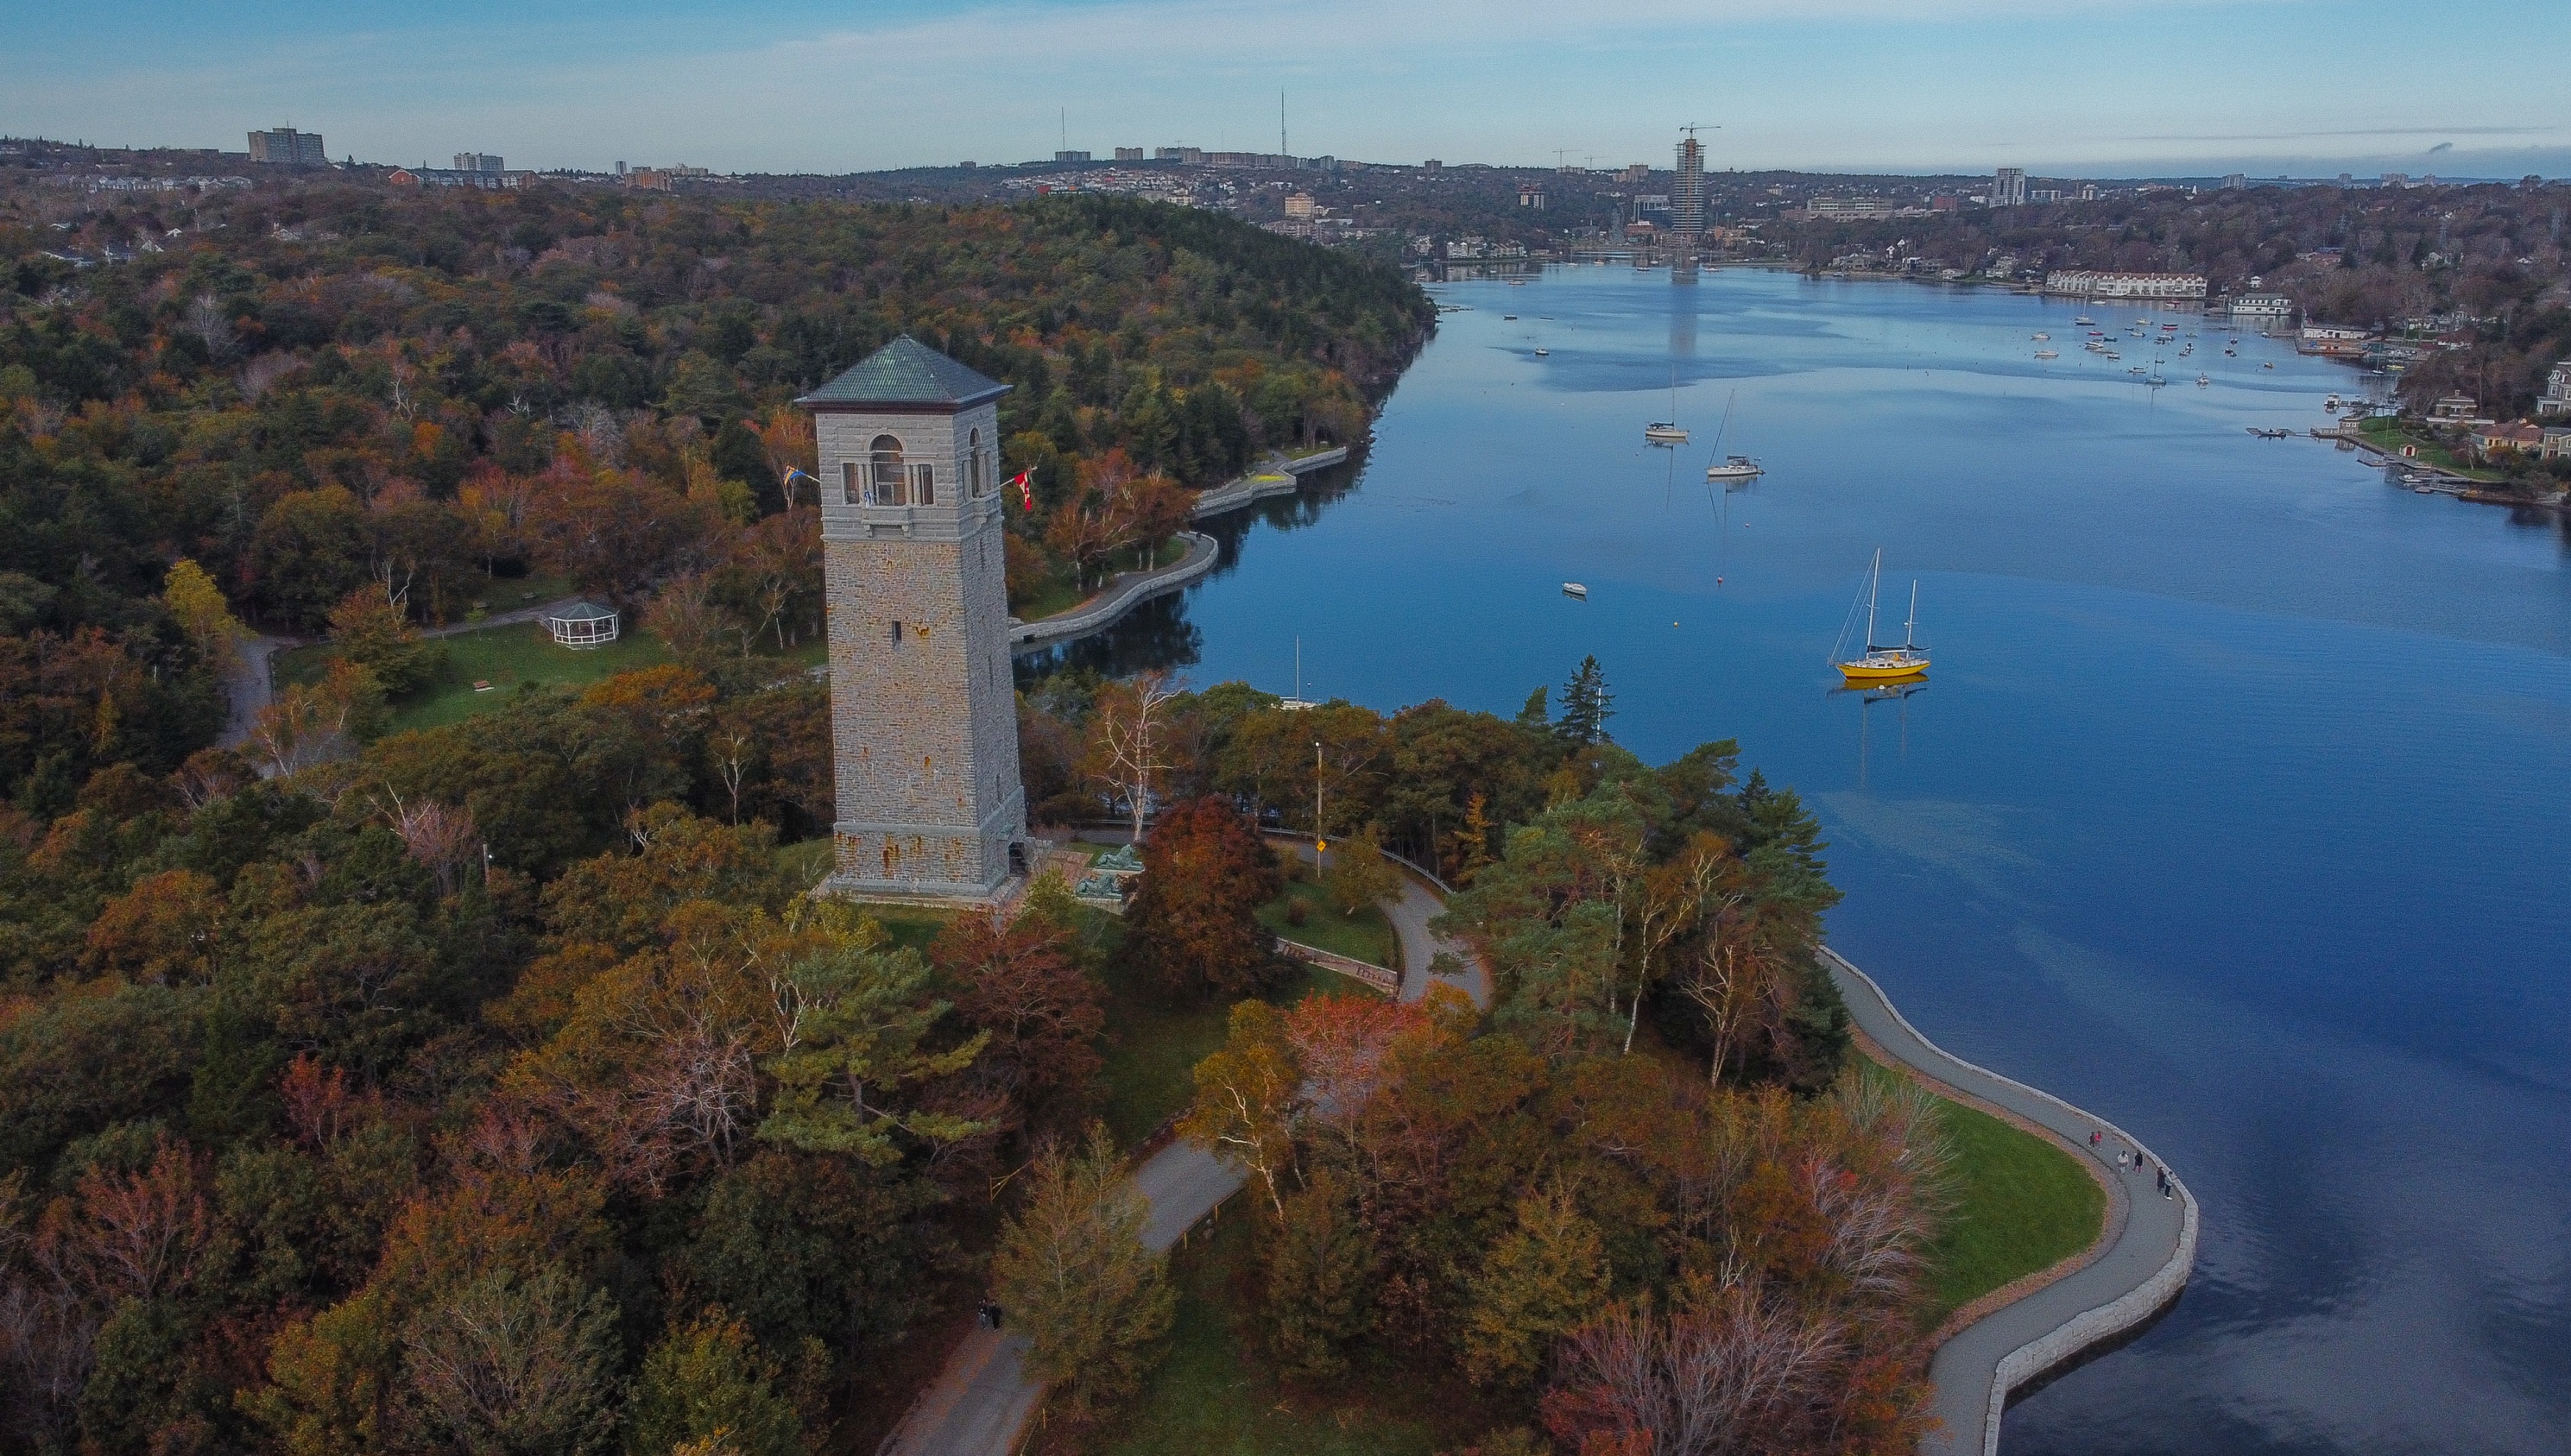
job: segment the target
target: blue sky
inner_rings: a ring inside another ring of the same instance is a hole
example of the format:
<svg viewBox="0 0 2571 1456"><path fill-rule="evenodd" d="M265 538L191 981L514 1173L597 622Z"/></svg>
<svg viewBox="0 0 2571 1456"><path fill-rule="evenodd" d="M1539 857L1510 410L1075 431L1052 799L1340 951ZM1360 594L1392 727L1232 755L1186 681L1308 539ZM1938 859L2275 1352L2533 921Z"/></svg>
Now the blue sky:
<svg viewBox="0 0 2571 1456"><path fill-rule="evenodd" d="M1984 172L2002 164L2078 176L2212 171L2571 175L2571 0L1592 0L1574 5L1443 0L1021 0L996 4L480 0L423 4L133 0L96 6L0 0L0 133L241 150L247 129L286 123L325 134L332 155L412 164L477 149L532 167L688 162L727 171L841 171L1051 155L1065 110L1073 148L1179 144L1273 151L1282 89L1294 152L1383 161L1667 163L1679 124L1701 123L1716 167Z"/></svg>

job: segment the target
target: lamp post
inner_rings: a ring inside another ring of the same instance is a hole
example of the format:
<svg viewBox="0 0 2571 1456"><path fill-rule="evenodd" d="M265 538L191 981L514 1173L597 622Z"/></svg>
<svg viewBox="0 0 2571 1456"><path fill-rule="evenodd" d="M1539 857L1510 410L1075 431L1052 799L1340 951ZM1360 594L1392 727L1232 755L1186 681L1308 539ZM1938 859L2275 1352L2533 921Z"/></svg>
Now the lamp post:
<svg viewBox="0 0 2571 1456"><path fill-rule="evenodd" d="M1315 824L1314 828L1316 856L1327 850L1323 821L1323 766L1322 743L1314 739L1315 759Z"/></svg>

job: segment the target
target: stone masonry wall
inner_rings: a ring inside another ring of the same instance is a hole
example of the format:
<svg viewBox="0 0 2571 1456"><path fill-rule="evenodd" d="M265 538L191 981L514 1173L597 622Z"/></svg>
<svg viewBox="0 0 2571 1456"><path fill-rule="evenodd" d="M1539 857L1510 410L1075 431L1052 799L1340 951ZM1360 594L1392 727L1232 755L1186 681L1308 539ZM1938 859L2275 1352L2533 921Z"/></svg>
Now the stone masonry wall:
<svg viewBox="0 0 2571 1456"><path fill-rule="evenodd" d="M836 879L852 888L878 892L977 895L989 893L1009 874L1008 847L1026 833L1005 608L1005 556L995 479L980 499L970 496L963 447L977 427L987 450L996 440L996 410L985 404L957 416L836 411L819 414L831 710L838 806ZM928 507L850 507L840 496L840 461L864 458L874 437L887 432L901 440L906 464L926 460L936 467L936 501Z"/></svg>

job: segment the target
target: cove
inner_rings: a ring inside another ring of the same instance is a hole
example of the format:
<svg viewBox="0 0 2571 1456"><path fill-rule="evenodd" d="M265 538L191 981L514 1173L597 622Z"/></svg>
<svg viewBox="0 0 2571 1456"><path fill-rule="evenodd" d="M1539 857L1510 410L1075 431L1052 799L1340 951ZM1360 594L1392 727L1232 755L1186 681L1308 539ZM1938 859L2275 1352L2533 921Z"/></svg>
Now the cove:
<svg viewBox="0 0 2571 1456"><path fill-rule="evenodd" d="M2323 424L2322 397L2360 393L2359 376L2272 341L2177 312L2198 346L2153 391L2124 372L2155 351L2128 333L2114 364L2077 348L2083 308L2112 331L2165 310L1736 269L1685 279L1615 265L1437 287L1454 311L1388 400L1362 456L1303 492L1216 523L1224 562L1200 583L1038 663L1176 667L1199 686L1235 679L1288 693L1300 637L1304 694L1391 709L1430 698L1506 714L1594 652L1617 694L1613 735L1653 762L1717 736L1816 807L1831 837L1832 938L1939 1045L2128 1126L2182 1171L2204 1203L2204 1239L2190 1290L2147 1334L2024 1398L2006 1420L2006 1451L2558 1451L2571 1423L2571 582L2561 520L2409 494L2322 442L2253 439L2247 428ZM1824 661L1868 557L1881 546L1887 605L1918 584L1928 683L1902 698L1845 694ZM1755 454L1769 474L1731 493L1703 480L1728 399L1723 451ZM1671 416L1673 380L1687 447L1649 448L1641 426Z"/></svg>

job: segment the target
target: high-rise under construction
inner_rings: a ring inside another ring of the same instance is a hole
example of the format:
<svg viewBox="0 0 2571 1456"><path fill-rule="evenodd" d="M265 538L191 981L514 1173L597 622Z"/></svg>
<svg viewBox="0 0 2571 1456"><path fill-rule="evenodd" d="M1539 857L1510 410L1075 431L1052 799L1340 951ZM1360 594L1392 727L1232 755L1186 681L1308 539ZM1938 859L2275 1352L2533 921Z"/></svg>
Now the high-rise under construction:
<svg viewBox="0 0 2571 1456"><path fill-rule="evenodd" d="M1677 148L1675 179L1671 196L1672 230L1686 245L1694 246L1703 235L1706 225L1706 191L1703 150L1697 139L1691 135L1682 140Z"/></svg>

